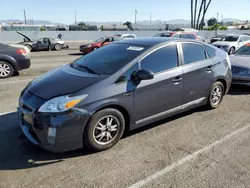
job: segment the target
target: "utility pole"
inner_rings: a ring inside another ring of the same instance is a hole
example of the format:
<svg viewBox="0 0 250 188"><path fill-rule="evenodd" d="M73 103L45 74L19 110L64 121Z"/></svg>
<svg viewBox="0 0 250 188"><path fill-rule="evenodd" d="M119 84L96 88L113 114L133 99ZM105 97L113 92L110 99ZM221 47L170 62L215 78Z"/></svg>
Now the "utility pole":
<svg viewBox="0 0 250 188"><path fill-rule="evenodd" d="M152 16L150 11L150 26L152 23Z"/></svg>
<svg viewBox="0 0 250 188"><path fill-rule="evenodd" d="M75 21L75 25L77 25L77 24L76 11L75 9L74 11Z"/></svg>
<svg viewBox="0 0 250 188"><path fill-rule="evenodd" d="M217 13L217 24L218 22L219 17L218 19L219 16L219 13Z"/></svg>
<svg viewBox="0 0 250 188"><path fill-rule="evenodd" d="M27 25L26 13L25 9L23 9L24 15L25 26L26 25Z"/></svg>
<svg viewBox="0 0 250 188"><path fill-rule="evenodd" d="M221 23L223 26L223 13L221 16Z"/></svg>
<svg viewBox="0 0 250 188"><path fill-rule="evenodd" d="M135 25L137 21L137 14L138 10L135 10Z"/></svg>
<svg viewBox="0 0 250 188"><path fill-rule="evenodd" d="M218 33L218 26L217 28L218 21L219 13L217 13L216 26L216 36Z"/></svg>

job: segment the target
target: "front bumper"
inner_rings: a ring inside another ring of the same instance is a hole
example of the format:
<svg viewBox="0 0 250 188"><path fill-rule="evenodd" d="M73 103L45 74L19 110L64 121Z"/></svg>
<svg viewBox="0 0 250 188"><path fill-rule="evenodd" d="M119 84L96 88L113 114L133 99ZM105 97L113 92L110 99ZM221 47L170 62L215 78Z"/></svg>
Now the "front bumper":
<svg viewBox="0 0 250 188"><path fill-rule="evenodd" d="M86 54L92 52L92 49L87 47L81 47L80 45L79 51Z"/></svg>
<svg viewBox="0 0 250 188"><path fill-rule="evenodd" d="M20 125L22 130L24 134L32 143L41 147L46 150L54 152L63 152L77 149L83 147L83 132L86 125L91 115L87 111L81 110L77 110L77 109L63 113L59 114L59 113L54 114L50 113L51 114L39 113L30 113L20 107L18 109L18 116L20 121ZM51 130L56 130L55 134L52 135L53 139L51 143L51 135L47 134Z"/></svg>
<svg viewBox="0 0 250 188"><path fill-rule="evenodd" d="M235 75L234 73L232 83L234 85L243 85L250 86L250 74L249 76L241 75L237 75L239 74Z"/></svg>

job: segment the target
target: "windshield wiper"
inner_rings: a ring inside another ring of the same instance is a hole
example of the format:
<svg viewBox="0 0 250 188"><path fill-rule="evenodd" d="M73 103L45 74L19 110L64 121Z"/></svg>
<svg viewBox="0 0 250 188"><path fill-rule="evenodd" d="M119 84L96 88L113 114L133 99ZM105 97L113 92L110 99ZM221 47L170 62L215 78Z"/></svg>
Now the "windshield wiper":
<svg viewBox="0 0 250 188"><path fill-rule="evenodd" d="M77 65L85 69L89 72L93 74L101 75L101 73L95 70L90 68L87 66L81 65L79 64Z"/></svg>

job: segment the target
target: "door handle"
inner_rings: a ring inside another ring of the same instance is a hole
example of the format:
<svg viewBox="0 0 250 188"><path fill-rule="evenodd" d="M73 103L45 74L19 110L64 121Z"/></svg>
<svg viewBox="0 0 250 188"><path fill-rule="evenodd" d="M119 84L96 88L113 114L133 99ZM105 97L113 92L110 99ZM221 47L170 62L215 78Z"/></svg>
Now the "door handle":
<svg viewBox="0 0 250 188"><path fill-rule="evenodd" d="M174 78L173 81L174 84L177 84L182 81L182 78L178 76L179 77Z"/></svg>
<svg viewBox="0 0 250 188"><path fill-rule="evenodd" d="M211 72L212 70L212 66L208 66L206 69L206 72Z"/></svg>

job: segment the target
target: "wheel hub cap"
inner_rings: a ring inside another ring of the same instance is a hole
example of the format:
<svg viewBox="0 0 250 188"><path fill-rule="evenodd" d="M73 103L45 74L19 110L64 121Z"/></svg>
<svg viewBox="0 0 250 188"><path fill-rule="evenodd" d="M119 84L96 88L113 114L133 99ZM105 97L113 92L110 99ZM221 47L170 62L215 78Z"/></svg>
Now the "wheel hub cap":
<svg viewBox="0 0 250 188"><path fill-rule="evenodd" d="M0 64L0 76L3 77L9 75L11 71L10 66L6 64Z"/></svg>
<svg viewBox="0 0 250 188"><path fill-rule="evenodd" d="M100 144L101 145L105 145L113 141L116 137L117 136L120 125L119 119L112 115L108 115L100 119L96 125L95 126L93 132L93 137L96 143Z"/></svg>
<svg viewBox="0 0 250 188"><path fill-rule="evenodd" d="M212 92L211 99L211 101L213 105L217 105L220 101L222 96L222 88L219 86L218 86L214 88Z"/></svg>

